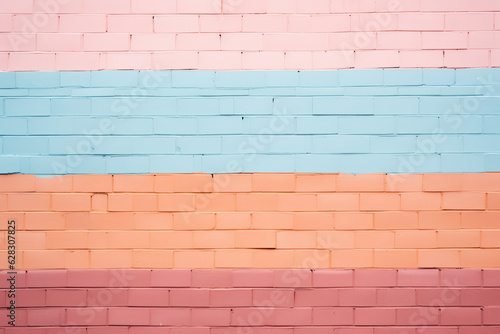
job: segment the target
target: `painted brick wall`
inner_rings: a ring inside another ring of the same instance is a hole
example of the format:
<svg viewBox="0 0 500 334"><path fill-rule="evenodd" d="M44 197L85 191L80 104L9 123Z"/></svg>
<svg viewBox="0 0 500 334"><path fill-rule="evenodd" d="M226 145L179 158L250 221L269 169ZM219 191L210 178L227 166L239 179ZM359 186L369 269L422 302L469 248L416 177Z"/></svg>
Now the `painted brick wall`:
<svg viewBox="0 0 500 334"><path fill-rule="evenodd" d="M500 71L496 69L378 69L374 70L217 72L209 71L151 71L35 72L0 73L1 98L0 103L0 173L58 174L153 173L308 172L378 173L479 172L500 171L500 116L499 101Z"/></svg>
<svg viewBox="0 0 500 334"><path fill-rule="evenodd" d="M302 69L375 68L495 67L500 65L500 26L499 3L493 0L470 1L390 0L363 1L327 0L257 1L229 0L160 1L154 0L116 0L103 2L95 0L73 0L69 2L54 0L22 0L10 2L3 0L0 11L0 70L7 71L45 70L152 69L203 69L207 70L270 69Z"/></svg>
<svg viewBox="0 0 500 334"><path fill-rule="evenodd" d="M112 333L116 334L161 333L179 334L184 333L216 334L225 333L317 334L372 333L421 333L477 334L500 333L500 309L497 302L500 297L500 271L475 269L383 270L357 270L123 270L64 270L20 272L18 276L18 326L13 328L0 329L0 333L44 334L68 331L75 333ZM1 275L0 306L5 306L5 275ZM6 326L6 311L2 309L1 325Z"/></svg>
<svg viewBox="0 0 500 334"><path fill-rule="evenodd" d="M68 176L48 179L27 175L0 175L0 219L17 219L19 259L17 265L21 269L94 268L395 268L498 268L500 264L500 173L483 173L479 174L419 174L392 176L381 174L350 175L338 174L222 174L213 176L206 174ZM2 267L6 268L6 228L2 227L0 250Z"/></svg>

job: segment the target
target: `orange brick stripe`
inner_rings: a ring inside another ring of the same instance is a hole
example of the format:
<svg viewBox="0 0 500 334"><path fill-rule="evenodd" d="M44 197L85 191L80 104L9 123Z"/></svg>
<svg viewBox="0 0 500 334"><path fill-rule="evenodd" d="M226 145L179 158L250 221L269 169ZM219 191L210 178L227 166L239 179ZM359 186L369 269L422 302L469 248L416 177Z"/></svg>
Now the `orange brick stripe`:
<svg viewBox="0 0 500 334"><path fill-rule="evenodd" d="M500 268L500 173L479 174L428 174L398 175L371 174L355 175L333 174L232 174L91 175L38 178L32 175L0 175L0 254L1 268L7 268L7 220L16 219L17 269L96 268L385 268Z"/></svg>

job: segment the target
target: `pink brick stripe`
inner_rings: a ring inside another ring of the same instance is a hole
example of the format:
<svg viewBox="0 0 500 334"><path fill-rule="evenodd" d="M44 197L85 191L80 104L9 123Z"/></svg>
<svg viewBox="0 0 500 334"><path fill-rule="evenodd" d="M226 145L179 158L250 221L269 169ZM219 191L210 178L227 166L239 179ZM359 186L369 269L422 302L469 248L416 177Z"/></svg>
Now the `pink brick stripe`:
<svg viewBox="0 0 500 334"><path fill-rule="evenodd" d="M500 330L500 271L475 269L424 269L380 270L366 269L344 270L266 270L246 269L224 270L156 270L58 270L18 271L16 279L16 327L8 326L8 274L4 272L0 273L0 333L44 334L55 333L115 333L124 334L155 333L170 334L193 333L207 334L240 333L296 334L395 333L498 334Z"/></svg>
<svg viewBox="0 0 500 334"><path fill-rule="evenodd" d="M166 69L239 70L289 70L360 68L460 68L500 66L500 2L493 0L465 1L437 0L378 0L374 1L318 0L288 0L284 1L244 0L111 0L107 1L87 0L21 0L13 2L2 1L0 8L0 71L133 69L137 70Z"/></svg>

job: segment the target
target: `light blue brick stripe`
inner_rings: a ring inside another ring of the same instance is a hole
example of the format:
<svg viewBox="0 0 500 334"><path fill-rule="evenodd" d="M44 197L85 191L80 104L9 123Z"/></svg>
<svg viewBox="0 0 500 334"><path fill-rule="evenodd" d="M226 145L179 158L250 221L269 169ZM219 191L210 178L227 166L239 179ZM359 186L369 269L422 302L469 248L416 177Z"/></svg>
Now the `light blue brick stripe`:
<svg viewBox="0 0 500 334"><path fill-rule="evenodd" d="M127 174L162 173L304 172L383 173L471 172L500 171L500 69L375 69L377 70L216 72L212 71L117 71L82 72L0 72L0 173L26 173L43 175L97 173Z"/></svg>

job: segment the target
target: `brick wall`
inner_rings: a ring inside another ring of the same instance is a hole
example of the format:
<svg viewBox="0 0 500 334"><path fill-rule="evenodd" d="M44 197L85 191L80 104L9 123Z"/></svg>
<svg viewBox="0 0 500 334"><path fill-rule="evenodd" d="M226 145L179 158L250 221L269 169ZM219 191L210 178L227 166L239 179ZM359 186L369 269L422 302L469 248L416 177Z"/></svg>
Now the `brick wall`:
<svg viewBox="0 0 500 334"><path fill-rule="evenodd" d="M500 329L498 300L500 296L499 271L475 269L365 270L242 270L153 270L44 270L18 273L18 296L17 327L0 329L1 333L45 334L70 330L75 333L116 333L121 334L154 333L271 333L275 334L336 333L417 333L421 332L458 334L481 333L498 333ZM1 325L6 326L6 311L2 310ZM0 298L0 305L5 307L4 298ZM4 274L1 287L6 288ZM4 290L0 290L0 296L4 297Z"/></svg>
<svg viewBox="0 0 500 334"><path fill-rule="evenodd" d="M348 175L318 174L196 174L64 176L48 179L27 175L0 176L0 218L16 219L19 234L17 267L25 269L90 268L393 268L498 268L500 253L499 233L500 227L500 173L484 173L480 174L418 174L393 176L381 174ZM6 250L6 232L4 228L1 248ZM7 255L1 260L5 268Z"/></svg>
<svg viewBox="0 0 500 334"><path fill-rule="evenodd" d="M500 66L499 37L499 4L493 0L472 1L430 0L402 1L336 1L326 0L309 2L305 0L281 1L205 0L187 1L121 0L117 1L75 0L69 2L53 0L22 0L14 2L3 1L0 11L0 70L9 71L44 70L181 69L225 70L374 68L491 67Z"/></svg>
<svg viewBox="0 0 500 334"><path fill-rule="evenodd" d="M0 173L54 174L157 173L311 172L342 173L392 173L475 172L498 171L500 160L498 144L500 128L498 86L500 82L500 72L496 69L376 69L378 70L217 72L211 71L134 71L34 72L0 73L2 97L0 101Z"/></svg>

